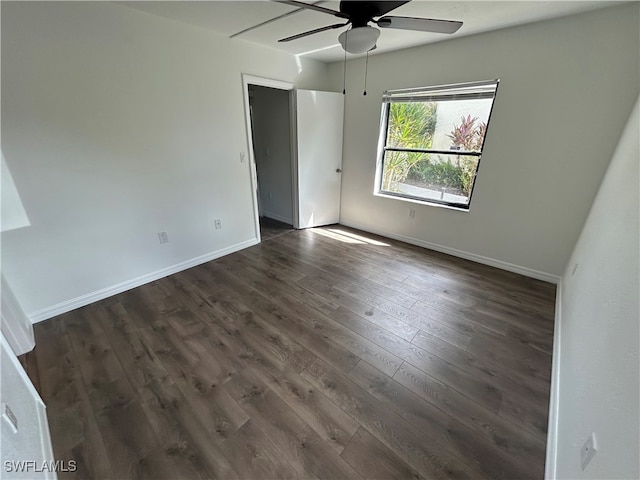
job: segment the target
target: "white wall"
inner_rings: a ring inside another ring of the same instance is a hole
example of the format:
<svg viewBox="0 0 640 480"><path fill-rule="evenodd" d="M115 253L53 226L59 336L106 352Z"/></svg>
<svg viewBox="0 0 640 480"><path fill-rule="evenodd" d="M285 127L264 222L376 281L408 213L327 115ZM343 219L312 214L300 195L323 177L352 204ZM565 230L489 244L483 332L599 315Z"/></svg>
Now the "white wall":
<svg viewBox="0 0 640 480"><path fill-rule="evenodd" d="M344 138L341 222L542 278L553 279L562 273L639 89L639 3L462 38L386 54L374 55L369 58L367 96L362 95L364 57L348 63ZM469 213L373 196L373 191L382 94L384 90L495 79L501 79ZM342 62L329 66L334 90L341 88L343 75ZM409 208L416 209L415 219L409 218Z"/></svg>
<svg viewBox="0 0 640 480"><path fill-rule="evenodd" d="M290 134L291 128L289 97L289 91L275 89L267 87L253 86L252 112L253 116L255 155L260 197L261 214L271 218L293 225L291 138Z"/></svg>
<svg viewBox="0 0 640 480"><path fill-rule="evenodd" d="M639 355L640 295L640 151L638 135L640 128L638 102L621 138L562 279L553 378L559 401L552 409L552 418L557 418L557 425L551 424L550 435L557 431L557 437L550 442L555 446L557 464L556 477L562 479L588 479L640 478L639 452L640 448L640 359ZM591 432L596 432L598 451L585 471L581 471L579 450Z"/></svg>
<svg viewBox="0 0 640 480"><path fill-rule="evenodd" d="M103 297L116 291L255 242L249 163L240 163L240 152L248 153L241 74L246 73L296 83L299 87L327 89L327 66L218 35L109 2L2 2L2 150L33 226L2 234L2 270L27 314L37 320ZM159 245L157 232L167 231L170 243ZM223 228L215 231L213 219L221 219Z"/></svg>

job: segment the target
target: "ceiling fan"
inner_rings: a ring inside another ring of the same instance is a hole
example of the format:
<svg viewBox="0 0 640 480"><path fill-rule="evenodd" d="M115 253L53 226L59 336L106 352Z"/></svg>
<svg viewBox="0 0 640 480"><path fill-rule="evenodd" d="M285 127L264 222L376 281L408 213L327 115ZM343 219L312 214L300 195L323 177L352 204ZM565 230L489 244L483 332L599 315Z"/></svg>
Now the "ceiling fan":
<svg viewBox="0 0 640 480"><path fill-rule="evenodd" d="M369 25L371 21L381 28L388 28L448 34L454 33L462 26L464 22L423 18L392 16L385 16L391 11L411 1L366 1L362 0L340 1L339 11L323 7L316 4L310 4L295 0L272 0L276 2L325 13L348 21L344 23L337 23L281 39L278 42L287 42L328 30L351 26L350 28L339 35L338 39L343 48L347 52L356 54L368 52L376 47L376 43L380 34L380 30Z"/></svg>

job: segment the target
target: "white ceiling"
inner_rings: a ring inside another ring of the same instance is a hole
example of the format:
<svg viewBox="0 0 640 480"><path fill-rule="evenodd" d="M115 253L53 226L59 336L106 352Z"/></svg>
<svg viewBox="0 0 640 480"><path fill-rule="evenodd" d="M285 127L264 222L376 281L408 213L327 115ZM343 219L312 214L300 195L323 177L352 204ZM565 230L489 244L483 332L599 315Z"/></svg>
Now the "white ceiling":
<svg viewBox="0 0 640 480"><path fill-rule="evenodd" d="M287 43L277 43L278 39L313 29L341 22L338 18L317 11L299 10L295 7L266 0L253 1L245 0L223 1L155 1L117 2L132 8L210 30L226 36L230 36L285 14L290 15L241 34L234 38L326 62L339 61L345 55L336 38L343 29L331 30ZM414 0L392 11L389 15L432 18L463 21L464 25L456 34L448 35L386 29L382 29L375 54L503 28L610 6L622 2L611 1L446 1ZM339 11L339 1L326 1L319 4L324 7Z"/></svg>

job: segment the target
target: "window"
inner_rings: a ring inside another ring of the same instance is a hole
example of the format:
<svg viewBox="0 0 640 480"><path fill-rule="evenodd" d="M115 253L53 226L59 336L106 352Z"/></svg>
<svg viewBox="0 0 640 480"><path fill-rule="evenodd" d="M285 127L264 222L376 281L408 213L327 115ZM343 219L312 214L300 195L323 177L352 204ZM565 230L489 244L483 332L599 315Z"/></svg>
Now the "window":
<svg viewBox="0 0 640 480"><path fill-rule="evenodd" d="M383 96L383 102L378 167L375 193L423 202L441 204L468 210L499 80L490 81L411 89L386 91Z"/></svg>

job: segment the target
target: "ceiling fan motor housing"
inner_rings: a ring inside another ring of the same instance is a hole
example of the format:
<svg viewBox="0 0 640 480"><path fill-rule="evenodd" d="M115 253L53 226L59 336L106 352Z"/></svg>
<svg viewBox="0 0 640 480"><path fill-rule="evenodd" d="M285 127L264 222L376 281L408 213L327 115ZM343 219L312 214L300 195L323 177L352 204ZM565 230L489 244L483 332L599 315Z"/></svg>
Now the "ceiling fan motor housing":
<svg viewBox="0 0 640 480"><path fill-rule="evenodd" d="M366 26L375 17L381 16L409 1L360 1L348 0L340 2L340 12L346 14L349 18L354 28Z"/></svg>

